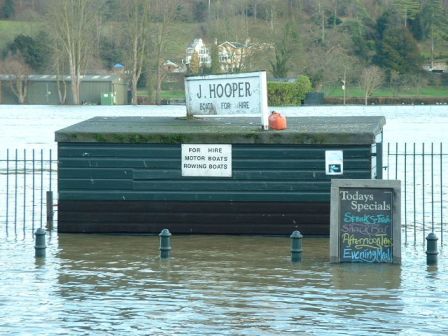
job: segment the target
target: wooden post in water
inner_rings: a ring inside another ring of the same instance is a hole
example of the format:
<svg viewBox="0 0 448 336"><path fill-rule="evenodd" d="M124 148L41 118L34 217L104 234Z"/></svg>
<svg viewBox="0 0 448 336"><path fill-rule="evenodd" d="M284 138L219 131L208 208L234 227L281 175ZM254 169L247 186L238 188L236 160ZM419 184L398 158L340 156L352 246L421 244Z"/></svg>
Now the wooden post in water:
<svg viewBox="0 0 448 336"><path fill-rule="evenodd" d="M47 223L47 227L51 230L53 226L53 192L51 191L47 191L46 194L46 213Z"/></svg>

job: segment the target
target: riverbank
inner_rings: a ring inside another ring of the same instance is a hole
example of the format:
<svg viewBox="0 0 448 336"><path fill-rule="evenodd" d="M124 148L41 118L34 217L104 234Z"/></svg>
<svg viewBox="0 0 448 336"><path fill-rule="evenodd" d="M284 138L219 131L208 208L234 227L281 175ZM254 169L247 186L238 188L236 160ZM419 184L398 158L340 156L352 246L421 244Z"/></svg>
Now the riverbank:
<svg viewBox="0 0 448 336"><path fill-rule="evenodd" d="M388 96L377 96L368 98L368 105L448 105L448 92L446 97L409 96L394 97ZM308 102L305 100L302 105L308 106L313 105L365 105L365 97L346 97L344 102L344 97L328 96L329 97L321 96L323 97L315 102ZM166 98L161 100L161 105L185 105L185 99L177 97L175 98ZM140 99L139 101L141 105L151 105L147 99Z"/></svg>
<svg viewBox="0 0 448 336"><path fill-rule="evenodd" d="M389 97L391 96L379 97L368 97L368 105L448 105L448 92L446 97L437 97L415 96ZM343 97L336 97L324 97L323 102L324 105L365 105L365 97L346 97L345 102Z"/></svg>

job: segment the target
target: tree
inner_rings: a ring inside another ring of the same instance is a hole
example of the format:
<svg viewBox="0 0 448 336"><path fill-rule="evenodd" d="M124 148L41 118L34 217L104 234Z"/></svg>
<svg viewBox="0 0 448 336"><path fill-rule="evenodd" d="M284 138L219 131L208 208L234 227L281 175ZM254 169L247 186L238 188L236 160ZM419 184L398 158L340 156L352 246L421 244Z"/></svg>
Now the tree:
<svg viewBox="0 0 448 336"><path fill-rule="evenodd" d="M137 104L137 86L146 62L149 39L150 9L150 3L145 0L124 0L121 4L121 8L123 28L123 43L127 50L126 60L125 64L130 77L131 86L132 104Z"/></svg>
<svg viewBox="0 0 448 336"><path fill-rule="evenodd" d="M21 34L15 37L13 41L7 45L6 51L11 54L19 54L23 56L24 60L33 70L38 71L42 70L48 62L48 56L50 53L48 46L48 36L42 32L38 34L36 38Z"/></svg>
<svg viewBox="0 0 448 336"><path fill-rule="evenodd" d="M394 0L393 5L399 14L402 18L404 27L407 27L408 21L415 18L419 12L420 10L420 4L418 0Z"/></svg>
<svg viewBox="0 0 448 336"><path fill-rule="evenodd" d="M14 0L5 0L2 8L1 9L2 14L2 18L6 18L6 19L14 17L15 13L15 5Z"/></svg>
<svg viewBox="0 0 448 336"><path fill-rule="evenodd" d="M448 8L443 4L441 0L429 0L424 2L420 13L417 17L412 27L414 34L417 34L420 39L426 38L430 38L430 58L431 68L433 67L436 42L443 41L448 41Z"/></svg>
<svg viewBox="0 0 448 336"><path fill-rule="evenodd" d="M210 50L211 62L211 68L210 70L211 74L219 74L221 71L221 66L219 56L219 52L218 47L216 39Z"/></svg>
<svg viewBox="0 0 448 336"><path fill-rule="evenodd" d="M204 0L198 0L200 1L195 1L193 5L194 6L193 11L193 16L195 21L198 22L204 22L207 16L207 14L209 11L209 10Z"/></svg>
<svg viewBox="0 0 448 336"><path fill-rule="evenodd" d="M53 53L53 62L52 67L56 74L56 81L58 93L59 103L64 104L66 103L67 95L67 84L66 77L64 74L69 72L69 66L64 56L64 53L59 50L61 49L55 49Z"/></svg>
<svg viewBox="0 0 448 336"><path fill-rule="evenodd" d="M100 41L99 48L100 55L104 66L108 69L111 69L115 64L119 63L123 63L124 58L123 54L124 50L121 47L121 43L113 39L105 37Z"/></svg>
<svg viewBox="0 0 448 336"><path fill-rule="evenodd" d="M189 68L190 73L195 74L199 74L200 70L201 70L200 59L199 53L195 50L192 55Z"/></svg>
<svg viewBox="0 0 448 336"><path fill-rule="evenodd" d="M152 66L155 70L156 87L155 94L156 92L155 99L156 104L160 104L161 100L161 88L165 73L163 70L164 56L165 53L169 35L171 31L172 26L177 14L177 8L178 4L176 0L167 1L165 0L153 0L152 13L153 11L153 20L151 24L152 40L153 44L151 49L154 53L153 57L150 58L156 63Z"/></svg>
<svg viewBox="0 0 448 336"><path fill-rule="evenodd" d="M19 54L14 55L10 55L1 63L0 70L4 73L8 74L9 78L9 87L16 97L17 97L19 104L25 103L27 94L28 84L28 80L31 73L31 69L26 63L23 57Z"/></svg>
<svg viewBox="0 0 448 336"><path fill-rule="evenodd" d="M384 80L384 76L382 71L379 67L375 66L369 66L363 70L360 79L360 85L364 92L365 101L365 105L369 104L368 103L368 99L373 93L377 89L381 86Z"/></svg>
<svg viewBox="0 0 448 336"><path fill-rule="evenodd" d="M275 59L274 61L270 61L272 74L275 78L283 78L287 77L289 66L289 62L291 58L295 56L296 49L298 44L298 36L297 32L293 30L292 22L288 22L280 29L280 35L274 42L274 53Z"/></svg>
<svg viewBox="0 0 448 336"><path fill-rule="evenodd" d="M88 59L94 48L93 43L95 35L95 13L100 9L96 6L97 2L86 0L51 0L47 16L47 26L55 45L59 46L68 60L71 79L71 91L74 105L80 104L80 88L81 76L85 73Z"/></svg>
<svg viewBox="0 0 448 336"><path fill-rule="evenodd" d="M397 27L384 30L384 36L383 40L378 42L376 55L374 57L374 62L378 65L387 69L388 71L393 70L401 74L417 71L420 68L422 61L416 41L408 30Z"/></svg>

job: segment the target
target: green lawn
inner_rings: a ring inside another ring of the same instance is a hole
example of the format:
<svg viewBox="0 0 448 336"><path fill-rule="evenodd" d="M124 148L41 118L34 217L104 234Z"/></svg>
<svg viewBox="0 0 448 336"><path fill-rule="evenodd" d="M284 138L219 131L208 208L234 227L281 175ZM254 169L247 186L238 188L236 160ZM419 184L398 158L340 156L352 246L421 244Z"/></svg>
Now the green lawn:
<svg viewBox="0 0 448 336"><path fill-rule="evenodd" d="M35 36L41 29L42 31L43 24L38 22L26 21L0 20L0 48L4 48L8 43L13 41L16 36L20 34L24 34L30 36Z"/></svg>
<svg viewBox="0 0 448 336"><path fill-rule="evenodd" d="M418 89L409 89L397 91L394 91L388 88L383 88L376 90L372 96L375 97L448 97L448 87L425 87ZM185 92L182 90L171 90L169 91L161 91L161 99L185 99ZM362 98L364 97L364 93L362 89L358 87L355 87L347 90L346 98L355 97ZM328 89L324 92L326 97L336 97L343 98L343 92L341 88ZM148 96L148 92L145 88L139 91L137 95L146 97Z"/></svg>
<svg viewBox="0 0 448 336"><path fill-rule="evenodd" d="M393 90L389 88L381 88L375 91L372 96L375 97L448 97L448 87L424 87L422 88L413 88L397 90ZM359 87L355 87L351 88L347 88L346 97L364 97L364 91ZM344 95L343 90L339 87L325 90L325 96L330 97L343 97Z"/></svg>
<svg viewBox="0 0 448 336"><path fill-rule="evenodd" d="M161 98L164 99L185 99L185 91L181 90L170 90L168 91L161 91ZM148 90L146 89L141 89L139 90L138 91L138 96L144 97L148 97Z"/></svg>

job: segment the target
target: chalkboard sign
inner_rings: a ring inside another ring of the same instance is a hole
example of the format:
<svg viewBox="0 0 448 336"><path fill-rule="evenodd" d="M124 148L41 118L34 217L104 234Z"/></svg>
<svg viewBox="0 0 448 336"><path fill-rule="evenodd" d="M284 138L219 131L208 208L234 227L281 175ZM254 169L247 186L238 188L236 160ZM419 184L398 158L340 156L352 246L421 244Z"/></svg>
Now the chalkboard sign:
<svg viewBox="0 0 448 336"><path fill-rule="evenodd" d="M332 198L331 205L332 209L330 246L332 262L369 263L396 263L400 261L400 217L397 211L400 207L397 202L400 198L400 192L399 181L367 180L332 180Z"/></svg>

